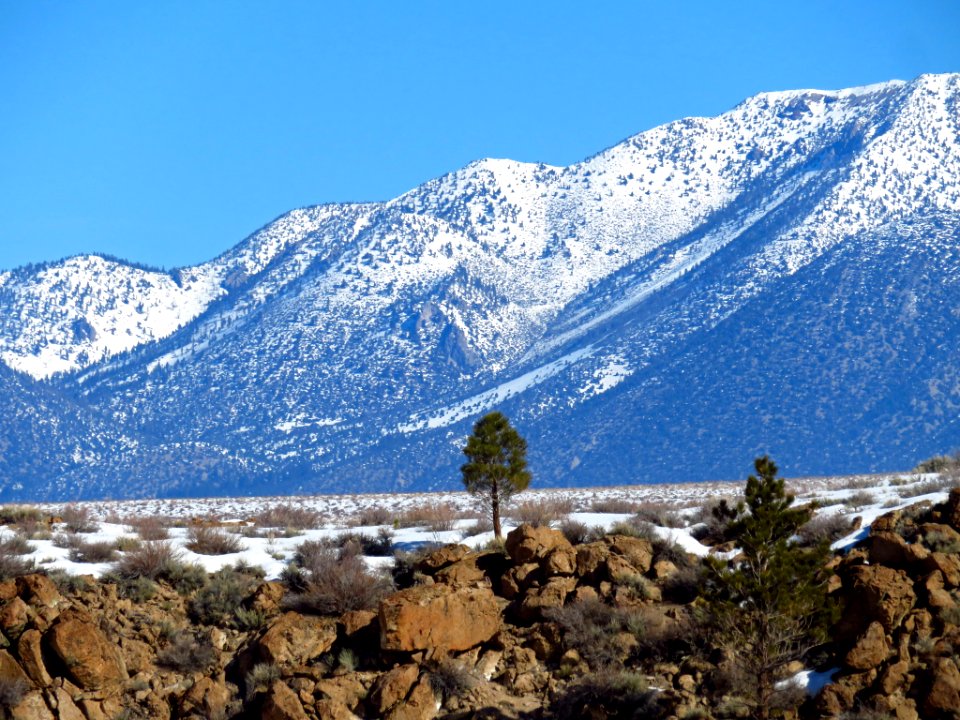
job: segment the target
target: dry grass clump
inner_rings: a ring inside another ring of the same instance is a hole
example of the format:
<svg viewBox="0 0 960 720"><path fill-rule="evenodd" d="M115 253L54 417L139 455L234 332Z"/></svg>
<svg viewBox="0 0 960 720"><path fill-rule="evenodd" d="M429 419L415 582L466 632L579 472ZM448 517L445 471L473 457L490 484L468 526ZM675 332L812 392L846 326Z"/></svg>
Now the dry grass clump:
<svg viewBox="0 0 960 720"><path fill-rule="evenodd" d="M69 557L71 561L83 563L88 563L111 562L117 558L116 546L114 542L107 541L99 542L83 542L82 540L72 545Z"/></svg>
<svg viewBox="0 0 960 720"><path fill-rule="evenodd" d="M313 510L286 503L273 506L259 513L253 517L254 524L260 527L283 528L292 528L300 530L312 529L318 526L320 522L320 514Z"/></svg>
<svg viewBox="0 0 960 720"><path fill-rule="evenodd" d="M74 533L89 533L96 532L99 528L99 524L89 507L84 505L68 504L63 509L61 513L61 519L67 530Z"/></svg>
<svg viewBox="0 0 960 720"><path fill-rule="evenodd" d="M203 673L210 669L217 661L217 652L208 639L200 639L189 633L183 633L176 636L170 644L157 653L156 660L158 665L172 669L181 673Z"/></svg>
<svg viewBox="0 0 960 720"><path fill-rule="evenodd" d="M40 509L31 506L15 505L4 505L0 507L0 525L21 525L28 523L38 524L45 522L45 515Z"/></svg>
<svg viewBox="0 0 960 720"><path fill-rule="evenodd" d="M451 699L463 697L480 683L480 678L470 669L463 664L450 658L444 658L432 664L427 673L427 679L435 694L445 703Z"/></svg>
<svg viewBox="0 0 960 720"><path fill-rule="evenodd" d="M591 531L585 523L569 518L564 518L560 523L558 529L572 545L577 545L586 542L591 535Z"/></svg>
<svg viewBox="0 0 960 720"><path fill-rule="evenodd" d="M805 545L815 545L821 542L831 543L843 537L851 531L851 523L850 518L838 513L822 513L812 517L808 522L799 529L798 534L801 543Z"/></svg>
<svg viewBox="0 0 960 720"><path fill-rule="evenodd" d="M541 498L531 499L516 503L509 511L508 516L518 523L525 523L537 527L548 527L573 511L573 504L569 499L542 497Z"/></svg>
<svg viewBox="0 0 960 720"><path fill-rule="evenodd" d="M205 526L195 526L188 529L186 548L196 553L206 555L223 555L241 552L243 548L243 543L237 536L226 533L219 529Z"/></svg>
<svg viewBox="0 0 960 720"><path fill-rule="evenodd" d="M23 558L17 553L6 550L0 545L0 581L6 580L34 572L36 568L34 561Z"/></svg>
<svg viewBox="0 0 960 720"><path fill-rule="evenodd" d="M657 718L666 716L658 701L659 691L650 688L644 675L622 669L606 668L598 672L587 675L567 686L555 701L551 709L554 716L568 718L604 717L609 718Z"/></svg>
<svg viewBox="0 0 960 720"><path fill-rule="evenodd" d="M460 517L460 513L455 506L449 503L431 503L403 510L396 518L394 522L396 527L404 528L411 527L425 527L434 532L439 532L452 530L456 521Z"/></svg>
<svg viewBox="0 0 960 720"><path fill-rule="evenodd" d="M623 498L601 498L593 501L590 506L590 512L605 514L633 514L639 507L639 503Z"/></svg>
<svg viewBox="0 0 960 720"><path fill-rule="evenodd" d="M145 578L151 580L155 580L164 575L171 565L180 563L181 553L168 541L145 541L139 548L125 553L115 565L114 572L123 579Z"/></svg>
<svg viewBox="0 0 960 720"><path fill-rule="evenodd" d="M661 527L676 528L684 527L686 524L681 516L677 513L676 509L665 503L655 502L642 502L637 507L635 513L639 519Z"/></svg>
<svg viewBox="0 0 960 720"><path fill-rule="evenodd" d="M141 517L127 519L125 524L130 527L131 531L137 533L142 540L147 541L152 541L165 540L169 538L169 529L170 524L168 520L159 516L145 516Z"/></svg>
<svg viewBox="0 0 960 720"><path fill-rule="evenodd" d="M858 490L843 500L844 505L851 508L856 511L860 511L863 507L876 503L877 499L875 495L865 490Z"/></svg>
<svg viewBox="0 0 960 720"><path fill-rule="evenodd" d="M898 492L900 498L910 498L933 493L945 491L957 485L958 479L954 474L945 474L915 484L902 487Z"/></svg>
<svg viewBox="0 0 960 720"><path fill-rule="evenodd" d="M0 553L15 555L26 555L33 552L34 548L23 534L18 533L3 539L0 543Z"/></svg>
<svg viewBox="0 0 960 720"><path fill-rule="evenodd" d="M622 633L629 633L635 636L643 635L642 619L638 612L625 608L614 607L593 599L575 602L564 606L546 609L543 614L562 628L565 646L578 652L591 668L598 669L614 666L622 662L631 649L623 643Z"/></svg>
<svg viewBox="0 0 960 720"><path fill-rule="evenodd" d="M371 572L361 556L348 552L342 552L315 542L305 542L298 548L296 561L299 571L297 586L291 588L296 593L289 603L293 607L329 615L338 615L348 611L374 609L380 600L393 590L393 584L387 576Z"/></svg>
<svg viewBox="0 0 960 720"><path fill-rule="evenodd" d="M384 507L378 506L371 506L360 510L357 515L355 521L355 526L379 526L392 524L393 517L393 513Z"/></svg>

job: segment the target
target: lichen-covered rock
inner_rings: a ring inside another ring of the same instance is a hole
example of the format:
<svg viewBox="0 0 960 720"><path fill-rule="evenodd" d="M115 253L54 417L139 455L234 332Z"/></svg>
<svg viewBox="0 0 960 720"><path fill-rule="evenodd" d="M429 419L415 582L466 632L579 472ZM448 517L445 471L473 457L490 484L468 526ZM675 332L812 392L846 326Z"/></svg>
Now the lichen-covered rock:
<svg viewBox="0 0 960 720"><path fill-rule="evenodd" d="M941 713L953 713L960 709L960 672L952 658L939 658L934 661L930 686L923 703L925 712L937 717Z"/></svg>
<svg viewBox="0 0 960 720"><path fill-rule="evenodd" d="M388 671L380 676L374 684L370 694L370 704L377 717L382 716L405 699L419 676L419 667L412 663L399 666Z"/></svg>
<svg viewBox="0 0 960 720"><path fill-rule="evenodd" d="M415 565L415 569L423 573L431 575L435 573L441 569L461 560L469 554L472 550L467 546L458 544L456 545L447 545L439 548L431 552L419 560Z"/></svg>
<svg viewBox="0 0 960 720"><path fill-rule="evenodd" d="M883 627L879 622L872 622L864 633L845 657L845 664L855 670L865 671L878 667L890 654L890 648L887 642Z"/></svg>
<svg viewBox="0 0 960 720"><path fill-rule="evenodd" d="M280 680L273 682L260 713L261 720L309 720L296 693Z"/></svg>
<svg viewBox="0 0 960 720"><path fill-rule="evenodd" d="M468 588L458 589L443 585L429 585L410 588L396 593L381 601L379 611L381 646L384 650L413 651L441 648L448 650L466 650L488 640L498 632L501 625L500 608L492 592L485 588Z"/></svg>
<svg viewBox="0 0 960 720"><path fill-rule="evenodd" d="M18 655L23 669L33 682L40 687L49 687L53 681L46 668L42 657L41 640L41 634L36 629L29 629L22 634L18 642Z"/></svg>
<svg viewBox="0 0 960 720"><path fill-rule="evenodd" d="M437 716L439 710L436 696L427 678L423 675L410 692L406 700L394 707L386 716L386 720L431 720Z"/></svg>
<svg viewBox="0 0 960 720"><path fill-rule="evenodd" d="M606 537L605 542L613 553L622 557L641 573L645 573L650 569L653 557L653 547L649 540L620 535Z"/></svg>
<svg viewBox="0 0 960 720"><path fill-rule="evenodd" d="M57 607L63 599L54 583L46 575L31 574L16 578L16 583L18 595L29 604L34 606Z"/></svg>

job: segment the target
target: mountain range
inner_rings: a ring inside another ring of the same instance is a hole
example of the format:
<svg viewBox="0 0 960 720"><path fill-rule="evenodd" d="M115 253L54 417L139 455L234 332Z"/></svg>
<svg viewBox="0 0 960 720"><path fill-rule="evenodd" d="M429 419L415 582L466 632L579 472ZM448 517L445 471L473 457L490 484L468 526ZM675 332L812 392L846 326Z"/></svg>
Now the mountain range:
<svg viewBox="0 0 960 720"><path fill-rule="evenodd" d="M439 489L459 485L460 450L473 421L490 408L503 409L528 441L535 485L575 486L740 478L758 453L770 453L788 476L902 469L960 442L960 74L946 74L836 91L801 90L758 94L718 117L684 119L645 131L568 168L486 158L385 202L320 205L284 214L212 262L166 272L95 254L0 272L0 500Z"/></svg>

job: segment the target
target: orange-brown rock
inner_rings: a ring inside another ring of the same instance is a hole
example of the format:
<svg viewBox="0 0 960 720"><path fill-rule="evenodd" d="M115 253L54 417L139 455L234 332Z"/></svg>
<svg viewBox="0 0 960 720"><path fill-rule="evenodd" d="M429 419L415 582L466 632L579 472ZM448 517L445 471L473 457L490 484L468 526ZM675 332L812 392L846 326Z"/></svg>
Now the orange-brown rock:
<svg viewBox="0 0 960 720"><path fill-rule="evenodd" d="M939 713L956 712L960 707L960 672L952 659L946 658L939 658L934 661L932 672L932 678L929 690L926 694L923 705L925 712L933 716L939 716Z"/></svg>
<svg viewBox="0 0 960 720"><path fill-rule="evenodd" d="M490 639L500 630L501 620L499 606L492 592L485 588L468 588L458 589L443 585L415 586L394 594L381 601L379 611L381 646L384 650L413 651L443 648L450 650L466 650Z"/></svg>
<svg viewBox="0 0 960 720"><path fill-rule="evenodd" d="M272 614L278 612L285 592L283 584L278 582L264 582L259 585L245 602L246 607L268 614Z"/></svg>
<svg viewBox="0 0 960 720"><path fill-rule="evenodd" d="M868 545L869 559L872 564L878 564L890 567L908 569L914 565L923 561L929 556L930 552L927 548L920 544L908 544L898 533L884 531L871 533L868 539Z"/></svg>
<svg viewBox="0 0 960 720"><path fill-rule="evenodd" d="M10 685L19 682L31 686L30 680L16 660L5 650L0 649L0 682Z"/></svg>
<svg viewBox="0 0 960 720"><path fill-rule="evenodd" d="M900 660L887 666L880 675L879 686L883 693L889 695L900 690L904 692L909 689L909 679L908 675L910 667L909 661Z"/></svg>
<svg viewBox="0 0 960 720"><path fill-rule="evenodd" d="M541 565L542 570L545 576L548 577L559 575L566 576L573 575L576 571L576 549L572 547L558 547L553 550L542 560Z"/></svg>
<svg viewBox="0 0 960 720"><path fill-rule="evenodd" d="M0 608L0 627L7 636L16 638L24 630L29 623L33 614L28 605L18 597L15 597Z"/></svg>
<svg viewBox="0 0 960 720"><path fill-rule="evenodd" d="M938 571L933 571L924 580L923 587L927 597L927 604L930 608L941 610L955 607L956 604L951 594L944 589L944 581L942 573Z"/></svg>
<svg viewBox="0 0 960 720"><path fill-rule="evenodd" d="M844 591L848 599L841 628L841 636L851 631L858 636L860 630L874 620L879 621L886 632L890 633L897 627L916 602L916 596L911 579L903 570L896 570L878 565L860 565L850 569L848 580L845 584Z"/></svg>
<svg viewBox="0 0 960 720"><path fill-rule="evenodd" d="M954 487L950 492L947 501L941 509L941 519L955 530L960 530L960 488Z"/></svg>
<svg viewBox="0 0 960 720"><path fill-rule="evenodd" d="M542 618L544 609L563 606L567 597L576 587L577 581L574 577L555 576L549 579L546 584L539 588L529 590L524 597L519 609L519 615L524 620L533 620Z"/></svg>
<svg viewBox="0 0 960 720"><path fill-rule="evenodd" d="M340 618L340 622L343 627L345 635L349 637L368 630L372 630L377 620L377 613L372 611L364 610L356 610L344 613Z"/></svg>
<svg viewBox="0 0 960 720"><path fill-rule="evenodd" d="M950 554L934 551L926 558L922 564L922 570L926 572L938 571L943 575L945 587L954 588L960 586L960 557L954 554Z"/></svg>
<svg viewBox="0 0 960 720"><path fill-rule="evenodd" d="M51 706L55 707L56 713L58 720L86 720L85 716L77 705L69 692L64 687L55 687L53 690Z"/></svg>
<svg viewBox="0 0 960 720"><path fill-rule="evenodd" d="M54 583L47 576L36 574L32 574L16 578L18 595L29 604L37 606L55 607L60 604L62 598Z"/></svg>
<svg viewBox="0 0 960 720"><path fill-rule="evenodd" d="M280 680L273 683L261 710L260 716L262 720L309 720L296 693Z"/></svg>
<svg viewBox="0 0 960 720"><path fill-rule="evenodd" d="M22 634L18 642L18 655L23 669L33 682L40 687L46 687L51 685L53 681L46 669L42 658L41 641L41 633L34 629L29 629Z"/></svg>
<svg viewBox="0 0 960 720"><path fill-rule="evenodd" d="M642 573L646 573L650 569L653 556L652 544L648 540L621 535L609 536L604 540L613 553L626 559L628 563Z"/></svg>
<svg viewBox="0 0 960 720"><path fill-rule="evenodd" d="M16 582L14 579L11 579L0 582L0 602L7 601L17 596L17 589Z"/></svg>
<svg viewBox="0 0 960 720"><path fill-rule="evenodd" d="M586 578L591 578L598 574L601 568L605 568L606 561L610 554L610 549L605 543L598 541L581 545L576 548L577 552L577 575Z"/></svg>
<svg viewBox="0 0 960 720"><path fill-rule="evenodd" d="M535 563L527 563L511 567L502 577L500 583L501 595L508 599L512 599L518 595L522 590L529 586L539 569L539 565Z"/></svg>
<svg viewBox="0 0 960 720"><path fill-rule="evenodd" d="M96 625L79 619L67 619L56 624L49 632L46 638L50 648L67 669L69 675L83 690L95 690L115 688L127 679L127 671L117 646L108 640Z"/></svg>
<svg viewBox="0 0 960 720"><path fill-rule="evenodd" d="M328 678L324 678L317 681L313 690L314 695L337 701L352 709L357 707L364 698L369 694L370 684L370 678L368 674L355 672Z"/></svg>
<svg viewBox="0 0 960 720"><path fill-rule="evenodd" d="M500 578L510 567L509 561L502 553L494 551L471 554L452 564L438 571L434 576L437 581L456 586L463 586L490 585L494 582L499 583Z"/></svg>
<svg viewBox="0 0 960 720"><path fill-rule="evenodd" d="M337 637L337 622L334 618L301 615L295 612L287 612L279 617L257 642L257 651L260 661L285 666L305 664L326 652L332 647Z"/></svg>
<svg viewBox="0 0 960 720"><path fill-rule="evenodd" d="M424 675L414 687L405 701L393 708L386 716L386 720L431 720L438 714L437 699L427 678Z"/></svg>
<svg viewBox="0 0 960 720"><path fill-rule="evenodd" d="M672 562L668 560L659 560L653 564L652 568L653 572L653 577L658 580L663 580L670 577L677 572L677 566Z"/></svg>
<svg viewBox="0 0 960 720"><path fill-rule="evenodd" d="M471 551L468 546L457 544L459 545L447 545L433 551L422 558L415 564L415 569L426 574L432 575L441 569L461 560L468 555Z"/></svg>
<svg viewBox="0 0 960 720"><path fill-rule="evenodd" d="M371 689L370 700L373 709L378 717L382 716L396 705L405 700L419 675L419 667L415 664L405 664L392 669L381 675L376 681Z"/></svg>
<svg viewBox="0 0 960 720"><path fill-rule="evenodd" d="M887 642L883 627L879 622L872 622L864 633L845 657L845 664L852 669L863 671L878 667L890 654L890 647Z"/></svg>
<svg viewBox="0 0 960 720"><path fill-rule="evenodd" d="M181 716L185 716L191 713L196 713L208 718L222 716L225 709L230 699L230 693L224 684L209 677L202 677L190 688L180 701Z"/></svg>
<svg viewBox="0 0 960 720"><path fill-rule="evenodd" d="M317 701L314 705L314 712L319 720L360 720L359 716L353 713L347 705L337 700L325 698Z"/></svg>
<svg viewBox="0 0 960 720"><path fill-rule="evenodd" d="M26 694L19 704L9 709L9 713L8 717L12 720L55 720L55 716L49 709L43 698L42 694L38 691L34 691Z"/></svg>
<svg viewBox="0 0 960 720"><path fill-rule="evenodd" d="M534 527L528 524L524 524L508 533L505 544L506 550L511 559L516 563L539 562L556 548L571 548L572 546L561 531L545 527Z"/></svg>
<svg viewBox="0 0 960 720"><path fill-rule="evenodd" d="M895 532L898 525L902 517L902 510L893 510L878 517L871 523L870 530L871 534L885 532Z"/></svg>

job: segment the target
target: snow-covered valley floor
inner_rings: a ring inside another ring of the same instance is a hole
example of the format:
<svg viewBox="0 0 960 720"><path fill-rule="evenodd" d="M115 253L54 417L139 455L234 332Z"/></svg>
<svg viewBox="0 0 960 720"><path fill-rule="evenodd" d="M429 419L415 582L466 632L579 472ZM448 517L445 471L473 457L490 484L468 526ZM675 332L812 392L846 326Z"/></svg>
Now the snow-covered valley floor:
<svg viewBox="0 0 960 720"><path fill-rule="evenodd" d="M430 544L460 543L481 548L493 540L489 525L481 521L485 514L477 499L463 492L194 499L180 500L97 501L72 505L39 504L35 508L53 517L89 516L85 532L71 532L65 523L10 524L0 528L0 541L27 540L22 557L44 570L99 577L111 570L116 560L83 563L77 546L117 546L114 559L140 542L137 526L148 518L163 526L181 560L214 571L240 563L261 567L269 580L279 576L303 542L337 538L349 534L390 541L386 552L365 558L372 567L392 564L392 550L410 550ZM690 554L705 555L712 550L695 539L702 507L721 498L735 499L743 490L743 482L531 490L515 496L505 513L504 533L526 520L537 518L557 526L564 522L608 530L616 524L645 519L649 530L680 545ZM931 474L902 473L788 480L787 485L801 503L816 501L822 522L836 515L852 524L859 517L859 527L833 543L840 549L856 542L876 516L921 501L942 502L956 478ZM188 548L193 529L199 526L209 527L235 541L236 551L223 554L201 554ZM8 505L1 509L9 516L18 510Z"/></svg>

